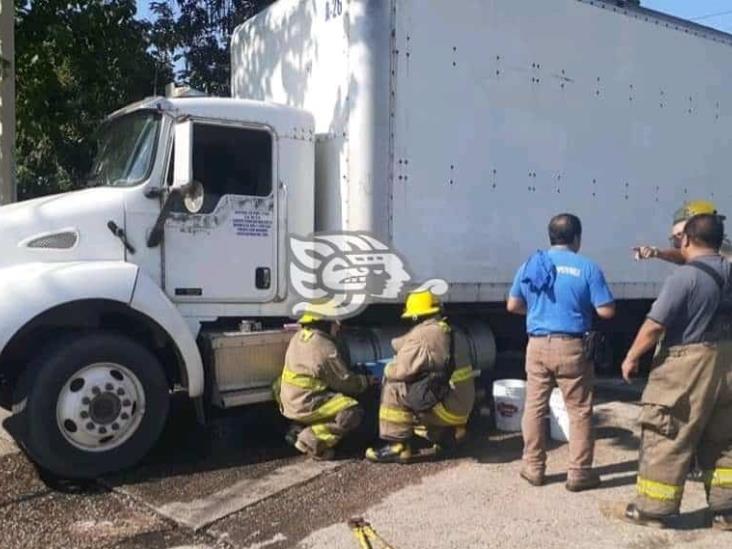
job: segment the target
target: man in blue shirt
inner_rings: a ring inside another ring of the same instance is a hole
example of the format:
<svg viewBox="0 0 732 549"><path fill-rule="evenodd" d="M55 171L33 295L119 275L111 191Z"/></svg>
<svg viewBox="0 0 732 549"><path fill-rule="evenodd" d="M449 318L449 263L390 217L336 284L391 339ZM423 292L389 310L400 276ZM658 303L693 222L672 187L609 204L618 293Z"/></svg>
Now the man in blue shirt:
<svg viewBox="0 0 732 549"><path fill-rule="evenodd" d="M578 254L581 243L582 226L579 218L570 214L559 214L550 221L548 229L551 246L550 250L536 252L518 270L508 298L507 308L510 313L527 315L527 330L529 337L526 355L527 388L525 409L522 422L524 446L522 477L535 487L544 484L546 454L545 447L545 419L549 410L549 399L555 384L560 387L570 419L569 466L566 488L572 492L596 488L601 481L592 468L594 452L594 439L592 427L593 367L584 350L583 337L592 327L593 312L603 319L611 319L615 313L614 299L601 270L594 262Z"/></svg>

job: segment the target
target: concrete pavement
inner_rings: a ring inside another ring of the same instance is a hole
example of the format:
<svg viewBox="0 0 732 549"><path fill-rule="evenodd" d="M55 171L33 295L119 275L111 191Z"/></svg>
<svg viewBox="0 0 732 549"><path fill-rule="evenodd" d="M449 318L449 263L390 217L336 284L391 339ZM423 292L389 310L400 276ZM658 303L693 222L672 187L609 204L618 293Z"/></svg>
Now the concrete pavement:
<svg viewBox="0 0 732 549"><path fill-rule="evenodd" d="M511 441L516 435L494 440L477 459L465 458L452 467L385 497L383 501L368 507L362 513L378 533L392 544L395 549L459 549L503 547L540 548L608 548L653 549L661 547L716 548L732 546L732 533L715 532L705 527L705 496L702 484L693 482L687 484L682 516L675 522L673 530L653 530L630 525L609 517L612 510L632 497L636 474L638 438L630 428L639 408L633 404L611 403L599 407L600 416L605 418L598 432L596 463L605 481L600 489L578 494L568 493L564 487L568 452L565 444L549 452L548 485L540 488L531 487L519 477L520 460L501 462L501 445ZM303 549L355 547L353 533L341 522L315 531L296 545Z"/></svg>

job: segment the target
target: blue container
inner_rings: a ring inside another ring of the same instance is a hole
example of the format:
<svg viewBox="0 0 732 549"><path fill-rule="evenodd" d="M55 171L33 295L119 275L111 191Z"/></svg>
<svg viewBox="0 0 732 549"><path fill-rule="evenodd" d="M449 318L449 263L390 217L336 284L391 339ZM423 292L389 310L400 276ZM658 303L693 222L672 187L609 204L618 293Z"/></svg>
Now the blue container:
<svg viewBox="0 0 732 549"><path fill-rule="evenodd" d="M368 362L364 363L368 375L379 378L382 378L384 374L384 370L387 364L393 360L393 358L389 358L387 359L383 359L376 361Z"/></svg>

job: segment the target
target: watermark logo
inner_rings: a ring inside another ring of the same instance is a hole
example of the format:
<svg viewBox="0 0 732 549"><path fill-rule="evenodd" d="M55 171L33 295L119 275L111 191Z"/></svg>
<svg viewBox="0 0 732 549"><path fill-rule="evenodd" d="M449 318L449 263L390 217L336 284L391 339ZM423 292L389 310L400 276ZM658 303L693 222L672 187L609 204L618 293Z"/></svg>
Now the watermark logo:
<svg viewBox="0 0 732 549"><path fill-rule="evenodd" d="M289 275L290 286L298 298L291 311L295 318L307 310L331 319L342 319L359 314L372 302L392 302L401 300L406 289L412 289L415 284L406 262L397 252L367 232L339 232L335 233L317 233L304 238L292 235L289 239L290 258ZM439 296L447 293L448 283L441 279L430 279L414 290L428 290Z"/></svg>

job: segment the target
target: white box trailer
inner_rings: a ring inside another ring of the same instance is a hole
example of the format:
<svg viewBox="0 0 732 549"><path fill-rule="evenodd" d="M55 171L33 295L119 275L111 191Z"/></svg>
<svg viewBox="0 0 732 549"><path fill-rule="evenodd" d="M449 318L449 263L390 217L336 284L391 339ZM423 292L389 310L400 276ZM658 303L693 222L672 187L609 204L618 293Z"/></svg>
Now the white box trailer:
<svg viewBox="0 0 732 549"><path fill-rule="evenodd" d="M618 299L654 298L669 269L656 262L635 263L631 249L637 243L665 243L674 211L686 200L704 198L715 201L721 212L732 212L732 36L622 2L571 0L373 0L281 0L235 30L232 42L232 95L287 104L313 113L318 136L316 174L316 228L320 230L369 230L390 242L405 256L418 279L441 277L450 282L449 300L456 302L502 302L517 267L534 250L547 245L546 226L551 215L566 211L578 214L584 222L583 251L600 262Z"/></svg>
<svg viewBox="0 0 732 549"><path fill-rule="evenodd" d="M355 363L393 355L389 338L404 331L395 304L381 299L387 289L401 299L411 283L446 280L449 321L468 338L472 367L490 370L499 351L523 341L522 320L508 320L502 304L514 271L531 252L546 245L546 225L551 215L568 210L581 216L585 226L584 251L602 264L624 313L611 329L624 334L636 324L669 269L656 262L634 263L632 245L665 241L673 211L689 198L714 199L722 213L732 213L729 185L732 119L732 36L619 2L572 0L281 0L236 30L232 39L232 98L178 97L147 99L110 114L100 132L100 145L92 176L98 187L0 208L0 276L6 296L0 303L0 405L13 410L12 431L34 461L57 474L87 478L134 464L157 439L167 416L171 389L181 387L203 412L207 405L224 408L271 400L270 383L279 376L291 331L285 329L316 272L312 254L327 247L333 253L326 266L343 293L360 284L376 297L362 315L349 319L344 340ZM374 267L397 277L368 282ZM341 302L362 308L363 292ZM406 259L408 269L394 259L393 250Z"/></svg>

